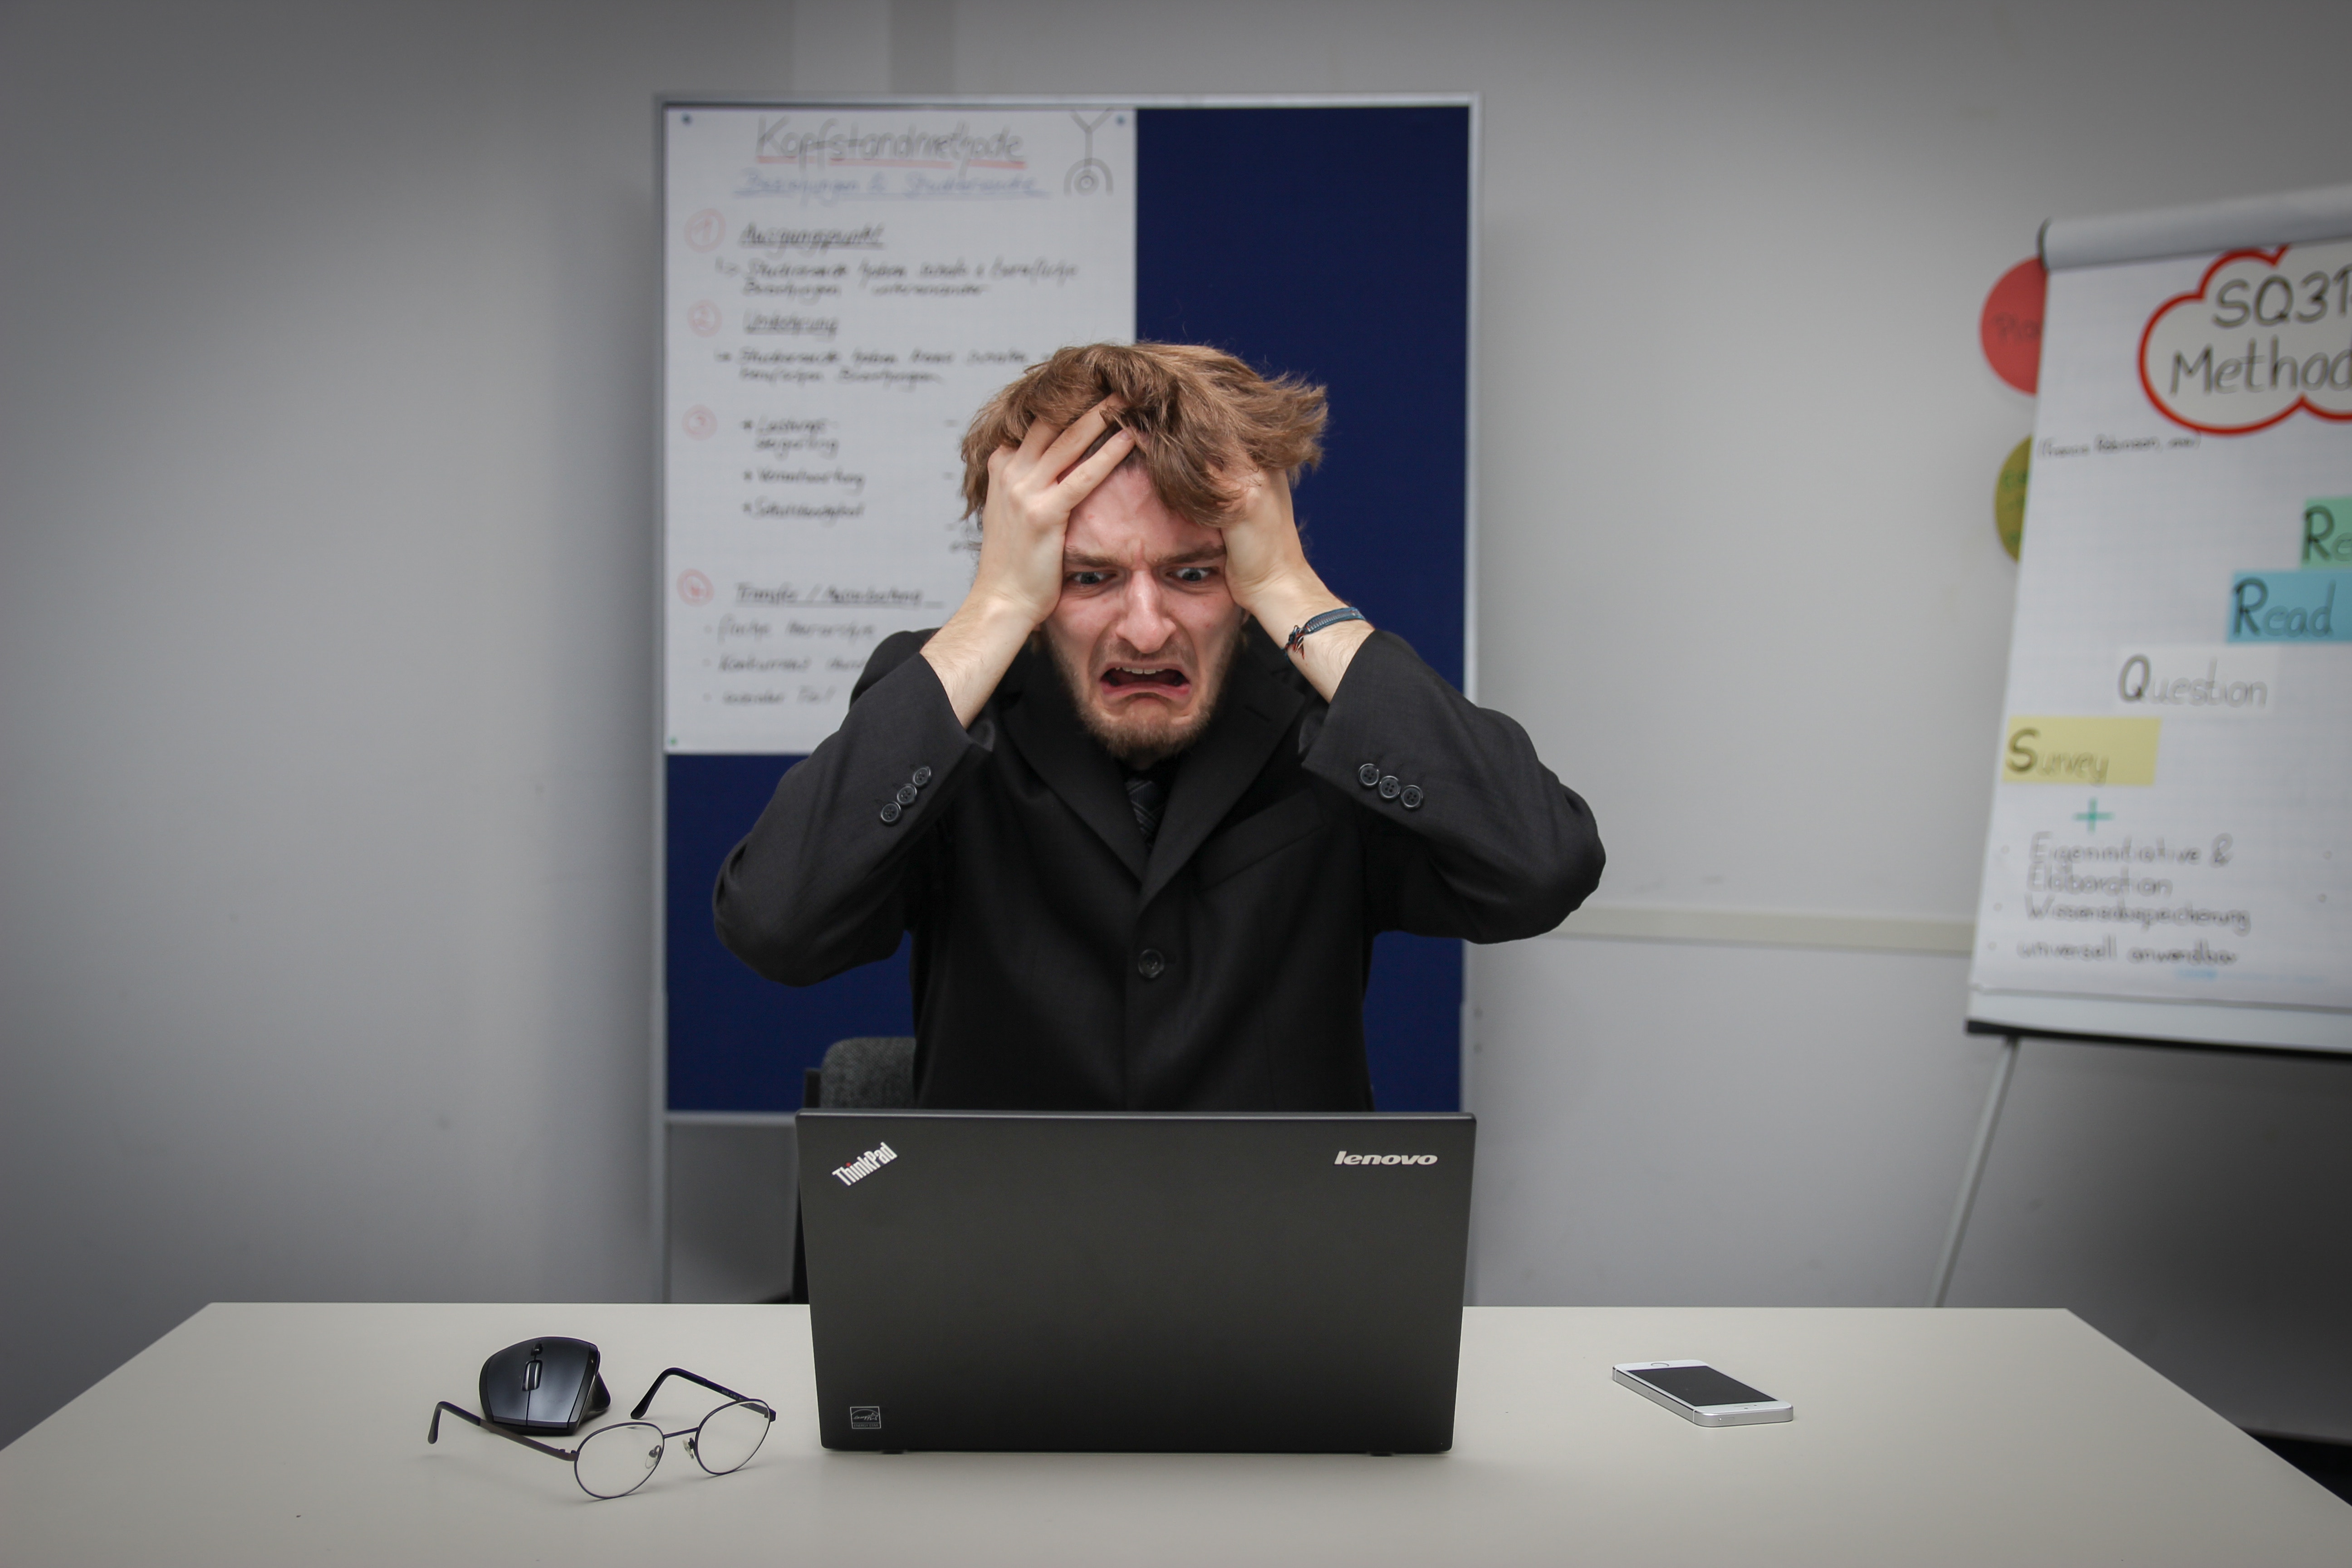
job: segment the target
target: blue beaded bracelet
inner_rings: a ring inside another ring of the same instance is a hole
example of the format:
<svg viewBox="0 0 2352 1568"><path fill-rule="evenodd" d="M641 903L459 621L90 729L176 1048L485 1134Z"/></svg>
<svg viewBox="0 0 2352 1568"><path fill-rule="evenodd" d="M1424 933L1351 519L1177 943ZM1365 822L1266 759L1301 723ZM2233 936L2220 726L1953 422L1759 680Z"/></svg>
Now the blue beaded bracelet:
<svg viewBox="0 0 2352 1568"><path fill-rule="evenodd" d="M1293 628L1285 646L1286 653L1296 654L1307 636L1332 626L1350 621L1368 621L1361 609L1349 605L1318 614Z"/></svg>

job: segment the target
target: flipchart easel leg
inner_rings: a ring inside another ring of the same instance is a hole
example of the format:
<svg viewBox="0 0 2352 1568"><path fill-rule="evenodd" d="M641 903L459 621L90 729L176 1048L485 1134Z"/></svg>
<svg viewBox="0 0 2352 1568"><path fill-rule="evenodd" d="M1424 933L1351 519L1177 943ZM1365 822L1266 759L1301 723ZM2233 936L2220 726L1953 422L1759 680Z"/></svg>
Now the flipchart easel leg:
<svg viewBox="0 0 2352 1568"><path fill-rule="evenodd" d="M1934 1282L1931 1305L1939 1308L1945 1305L1969 1221L1994 1137L2006 1093L2020 1050L2021 1037L2012 1033L2003 1037L1988 1098L1963 1178Z"/></svg>

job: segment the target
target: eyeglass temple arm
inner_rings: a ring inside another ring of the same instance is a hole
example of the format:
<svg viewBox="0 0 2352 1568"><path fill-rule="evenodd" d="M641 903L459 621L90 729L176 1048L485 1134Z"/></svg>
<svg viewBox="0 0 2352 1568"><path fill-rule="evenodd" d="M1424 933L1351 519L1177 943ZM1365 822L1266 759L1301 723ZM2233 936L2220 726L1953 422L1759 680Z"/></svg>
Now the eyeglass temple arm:
<svg viewBox="0 0 2352 1568"><path fill-rule="evenodd" d="M735 1401L751 1402L751 1398L685 1369L672 1366L664 1370L631 1412L631 1419L641 1419L664 1382L673 1376L679 1377Z"/></svg>
<svg viewBox="0 0 2352 1568"><path fill-rule="evenodd" d="M488 1421L451 1403L444 1401L436 1403L428 1433L428 1444L437 1443L437 1435L442 1411L456 1415L487 1432L547 1455L570 1462L575 1458L577 1450L565 1450L544 1444Z"/></svg>

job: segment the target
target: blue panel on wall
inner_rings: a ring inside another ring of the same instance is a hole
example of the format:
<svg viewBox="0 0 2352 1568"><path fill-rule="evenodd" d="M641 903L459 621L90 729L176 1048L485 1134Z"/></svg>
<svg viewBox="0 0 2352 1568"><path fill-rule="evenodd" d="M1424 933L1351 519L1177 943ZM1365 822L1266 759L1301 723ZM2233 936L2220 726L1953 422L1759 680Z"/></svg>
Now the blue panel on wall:
<svg viewBox="0 0 2352 1568"><path fill-rule="evenodd" d="M1331 389L1326 466L1300 487L1297 504L1313 559L1328 582L1458 684L1463 677L1470 120L1466 107L1149 110L1139 114L1138 329L1139 337L1217 343L1268 372L1293 372ZM761 981L719 945L711 929L709 895L721 860L762 809L791 757L672 756L667 760L667 973L670 1110L788 1111L800 1104L802 1074L836 1037L912 1032L907 952L805 990ZM1378 938L1366 1006L1367 1046L1377 1101L1383 1110L1453 1110L1458 1103L1462 944L1391 933Z"/></svg>
<svg viewBox="0 0 2352 1568"><path fill-rule="evenodd" d="M1366 1049L1377 1109L1387 1111L1460 1110L1460 1045L1464 965L1463 943L1389 931L1377 938L1364 1010Z"/></svg>
<svg viewBox="0 0 2352 1568"><path fill-rule="evenodd" d="M1269 373L1294 373L1330 389L1325 464L1299 486L1296 505L1314 563L1332 589L1402 636L1457 687L1464 675L1470 116L1467 107L1145 110L1138 123L1138 336L1214 344ZM1378 939L1366 1010L1367 1047L1378 1105L1389 1110L1458 1109L1462 944L1391 933Z"/></svg>
<svg viewBox="0 0 2352 1568"><path fill-rule="evenodd" d="M861 967L814 987L790 988L761 979L720 944L712 927L711 893L720 864L762 811L783 772L801 758L790 756L671 755L667 759L666 931L668 1039L668 1108L673 1110L780 1111L800 1108L803 1068L816 1066L831 1041L853 1036L913 1034L908 940L893 959Z"/></svg>
<svg viewBox="0 0 2352 1568"><path fill-rule="evenodd" d="M1214 344L1269 373L1294 373L1330 388L1325 463L1298 488L1296 505L1317 567L1335 591L1361 605L1377 624L1401 634L1456 686L1463 678L1465 521L1469 113L1466 107L1143 110L1138 123L1138 336Z"/></svg>

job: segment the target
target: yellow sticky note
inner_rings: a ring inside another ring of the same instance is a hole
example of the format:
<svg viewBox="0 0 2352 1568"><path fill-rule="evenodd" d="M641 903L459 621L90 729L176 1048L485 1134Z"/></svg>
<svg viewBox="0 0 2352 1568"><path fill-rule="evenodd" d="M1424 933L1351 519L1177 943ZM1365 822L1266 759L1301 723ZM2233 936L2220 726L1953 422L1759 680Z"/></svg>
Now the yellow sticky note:
<svg viewBox="0 0 2352 1568"><path fill-rule="evenodd" d="M2012 716L2007 721L2000 775L2003 782L2102 785L2147 785L2155 783L2160 719L2077 716Z"/></svg>

